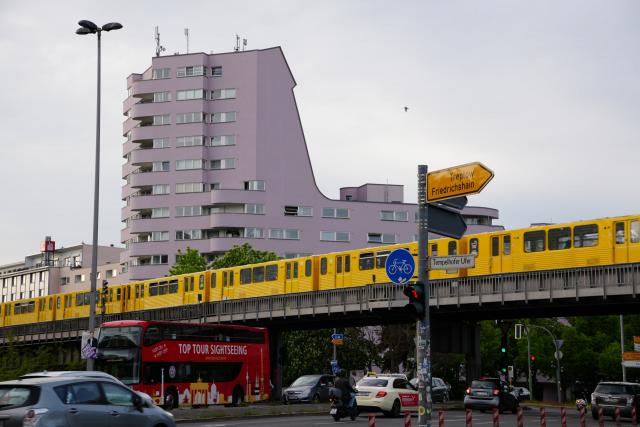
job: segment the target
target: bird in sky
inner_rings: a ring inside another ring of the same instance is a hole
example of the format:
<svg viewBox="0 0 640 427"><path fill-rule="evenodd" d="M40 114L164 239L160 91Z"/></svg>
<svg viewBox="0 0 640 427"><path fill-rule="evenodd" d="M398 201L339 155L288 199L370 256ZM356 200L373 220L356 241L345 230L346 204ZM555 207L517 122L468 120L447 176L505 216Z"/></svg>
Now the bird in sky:
<svg viewBox="0 0 640 427"><path fill-rule="evenodd" d="M408 112L409 107L405 106L404 109L405 112Z"/></svg>

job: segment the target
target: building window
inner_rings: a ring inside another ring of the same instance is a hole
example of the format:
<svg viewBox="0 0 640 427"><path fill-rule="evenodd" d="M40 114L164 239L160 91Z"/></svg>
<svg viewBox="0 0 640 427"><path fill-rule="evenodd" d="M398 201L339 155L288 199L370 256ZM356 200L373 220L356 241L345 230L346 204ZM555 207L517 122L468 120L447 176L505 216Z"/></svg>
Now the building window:
<svg viewBox="0 0 640 427"><path fill-rule="evenodd" d="M211 75L214 76L222 76L222 67L220 66L216 66L218 67L212 67L211 70Z"/></svg>
<svg viewBox="0 0 640 427"><path fill-rule="evenodd" d="M244 229L244 237L247 238L263 238L263 229L259 228L252 227L248 227Z"/></svg>
<svg viewBox="0 0 640 427"><path fill-rule="evenodd" d="M62 277L61 276L60 281L61 286L62 286L70 284L70 278L68 277Z"/></svg>
<svg viewBox="0 0 640 427"><path fill-rule="evenodd" d="M168 255L152 255L150 259L150 264L155 265L167 264L168 262Z"/></svg>
<svg viewBox="0 0 640 427"><path fill-rule="evenodd" d="M191 89L189 90L180 90L176 91L176 100L179 101L187 100L202 99L204 93L203 89Z"/></svg>
<svg viewBox="0 0 640 427"><path fill-rule="evenodd" d="M251 214L260 215L264 214L264 205L262 204L245 204L244 207L244 213L247 214Z"/></svg>
<svg viewBox="0 0 640 427"><path fill-rule="evenodd" d="M177 160L176 163L176 170L185 170L202 169L203 164L203 160L201 159L186 159L184 160Z"/></svg>
<svg viewBox="0 0 640 427"><path fill-rule="evenodd" d="M322 208L322 217L325 218L335 218L348 219L349 217L349 209L347 208Z"/></svg>
<svg viewBox="0 0 640 427"><path fill-rule="evenodd" d="M209 183L211 191L212 190L220 190L221 188L221 184L217 182L213 182L215 183Z"/></svg>
<svg viewBox="0 0 640 427"><path fill-rule="evenodd" d="M383 233L368 233L368 242L371 243L387 243L391 244L397 242L397 237L395 234Z"/></svg>
<svg viewBox="0 0 640 427"><path fill-rule="evenodd" d="M217 170L226 169L234 169L236 166L236 159L230 158L226 159L214 160L211 161L211 169Z"/></svg>
<svg viewBox="0 0 640 427"><path fill-rule="evenodd" d="M152 171L155 172L165 171L169 171L170 166L170 162L166 161L161 161L157 162L153 162L152 165Z"/></svg>
<svg viewBox="0 0 640 427"><path fill-rule="evenodd" d="M171 101L171 93L169 92L155 92L153 95L153 101L154 103L165 102Z"/></svg>
<svg viewBox="0 0 640 427"><path fill-rule="evenodd" d="M190 112L186 113L176 113L176 124L198 123L203 122L204 113L200 112Z"/></svg>
<svg viewBox="0 0 640 427"><path fill-rule="evenodd" d="M349 242L350 240L350 233L348 232L335 232L321 231L320 236L320 240L323 241L345 242Z"/></svg>
<svg viewBox="0 0 640 427"><path fill-rule="evenodd" d="M250 191L265 191L266 185L265 181L261 180L253 180L251 181L245 181L244 184L244 189Z"/></svg>
<svg viewBox="0 0 640 427"><path fill-rule="evenodd" d="M176 184L176 194L191 193L204 192L205 187L205 183L199 183L195 182L197 183L182 183Z"/></svg>
<svg viewBox="0 0 640 427"><path fill-rule="evenodd" d="M170 146L170 142L169 138L154 138L153 141L153 148L156 149L163 148L167 148Z"/></svg>
<svg viewBox="0 0 640 427"><path fill-rule="evenodd" d="M284 206L284 216L291 216L312 217L313 215L313 211L312 207L302 206Z"/></svg>
<svg viewBox="0 0 640 427"><path fill-rule="evenodd" d="M215 136L211 137L210 144L210 146L229 146L236 145L236 139L235 135L221 135L219 136Z"/></svg>
<svg viewBox="0 0 640 427"><path fill-rule="evenodd" d="M170 186L167 184L157 184L152 186L152 195L165 195L170 193Z"/></svg>
<svg viewBox="0 0 640 427"><path fill-rule="evenodd" d="M84 281L84 275L75 275L74 279L74 283L80 283Z"/></svg>
<svg viewBox="0 0 640 427"><path fill-rule="evenodd" d="M184 206L182 207L176 207L176 217L182 217L201 216L202 214L202 206Z"/></svg>
<svg viewBox="0 0 640 427"><path fill-rule="evenodd" d="M152 218L165 218L169 217L169 208L167 207L161 207L157 208L152 208L151 217Z"/></svg>
<svg viewBox="0 0 640 427"><path fill-rule="evenodd" d="M152 72L152 79L166 79L171 77L170 74L170 68L162 68L158 69L153 69Z"/></svg>
<svg viewBox="0 0 640 427"><path fill-rule="evenodd" d="M226 99L236 98L236 89L234 88L229 88L225 89L220 89L212 90L211 93L211 100L215 100Z"/></svg>
<svg viewBox="0 0 640 427"><path fill-rule="evenodd" d="M161 125L169 125L171 122L169 113L165 115L154 115L153 118L153 124L154 126Z"/></svg>
<svg viewBox="0 0 640 427"><path fill-rule="evenodd" d="M219 113L212 113L211 116L211 123L218 123L235 122L236 120L237 113L235 112L221 112Z"/></svg>
<svg viewBox="0 0 640 427"><path fill-rule="evenodd" d="M154 242L161 241L168 241L169 239L169 232L167 231L152 231L150 235L150 241L156 241Z"/></svg>
<svg viewBox="0 0 640 427"><path fill-rule="evenodd" d="M176 233L176 240L197 240L202 239L202 230L198 229L193 229L189 230L177 230Z"/></svg>
<svg viewBox="0 0 640 427"><path fill-rule="evenodd" d="M203 136L183 136L181 137L177 137L176 140L176 147L200 146L204 145L203 144Z"/></svg>
<svg viewBox="0 0 640 427"><path fill-rule="evenodd" d="M390 211L382 210L384 211L380 211L380 219L384 221L400 221L404 222L408 221L408 212L406 211Z"/></svg>
<svg viewBox="0 0 640 427"><path fill-rule="evenodd" d="M204 75L204 66L200 65L196 66L189 66L181 67L177 68L176 72L176 76L179 77L202 76Z"/></svg>
<svg viewBox="0 0 640 427"><path fill-rule="evenodd" d="M296 229L282 229L277 228L269 230L269 238L272 239L297 240L301 239L300 238L300 231Z"/></svg>

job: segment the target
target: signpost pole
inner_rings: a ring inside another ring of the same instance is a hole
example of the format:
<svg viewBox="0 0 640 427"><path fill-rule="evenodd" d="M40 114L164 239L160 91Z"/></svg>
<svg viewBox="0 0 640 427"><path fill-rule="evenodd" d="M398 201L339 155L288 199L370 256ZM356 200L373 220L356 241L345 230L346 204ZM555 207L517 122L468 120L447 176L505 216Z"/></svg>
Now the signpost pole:
<svg viewBox="0 0 640 427"><path fill-rule="evenodd" d="M416 325L416 334L417 370L419 389L418 426L431 427L432 402L431 395L431 358L430 335L430 310L429 303L430 297L427 267L428 245L428 216L427 193L427 181L428 165L418 165L418 280L424 284L424 308L425 314L424 319L418 321Z"/></svg>

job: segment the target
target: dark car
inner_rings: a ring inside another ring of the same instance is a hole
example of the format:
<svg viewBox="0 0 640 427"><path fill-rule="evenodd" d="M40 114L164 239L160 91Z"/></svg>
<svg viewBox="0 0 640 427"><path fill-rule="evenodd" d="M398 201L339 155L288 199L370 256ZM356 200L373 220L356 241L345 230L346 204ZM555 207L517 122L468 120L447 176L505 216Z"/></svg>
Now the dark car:
<svg viewBox="0 0 640 427"><path fill-rule="evenodd" d="M519 403L515 396L509 392L509 386L498 378L480 378L482 379L472 381L471 386L466 390L466 394L464 398L464 405L465 409L478 409L482 411L497 408L500 412L509 411L516 413Z"/></svg>
<svg viewBox="0 0 640 427"><path fill-rule="evenodd" d="M138 394L119 384L99 379L73 378L66 377L48 378L44 377L0 382L0 425L4 427L44 426L53 427L127 427L131 426L144 427L175 427L173 416L159 407L147 404Z"/></svg>
<svg viewBox="0 0 640 427"><path fill-rule="evenodd" d="M282 395L283 403L308 402L328 402L329 398L329 390L333 386L334 378L330 375L304 375L295 380L289 387L284 389Z"/></svg>
<svg viewBox="0 0 640 427"><path fill-rule="evenodd" d="M619 408L621 417L631 417L632 408L635 406L637 412L640 412L640 384L625 382L600 382L594 391L591 395L592 415L594 419L598 419L598 410L602 409L603 415L609 415L615 418L615 407Z"/></svg>
<svg viewBox="0 0 640 427"><path fill-rule="evenodd" d="M450 399L450 392L451 386L447 382L440 378L436 377L432 377L432 402L448 402ZM412 386L416 389L418 389L418 378L413 378L410 382Z"/></svg>

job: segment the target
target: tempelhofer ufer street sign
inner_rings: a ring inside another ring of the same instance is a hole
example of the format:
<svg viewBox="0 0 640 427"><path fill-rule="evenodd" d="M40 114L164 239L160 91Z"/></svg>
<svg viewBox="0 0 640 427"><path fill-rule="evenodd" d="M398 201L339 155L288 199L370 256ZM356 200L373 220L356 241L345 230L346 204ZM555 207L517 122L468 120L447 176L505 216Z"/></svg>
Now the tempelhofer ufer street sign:
<svg viewBox="0 0 640 427"><path fill-rule="evenodd" d="M467 268L471 268L475 267L475 257L474 253L469 255L444 256L442 257L430 257L430 270L453 270Z"/></svg>
<svg viewBox="0 0 640 427"><path fill-rule="evenodd" d="M430 202L479 193L494 176L493 172L485 166L478 162L467 164L427 173L427 200Z"/></svg>

